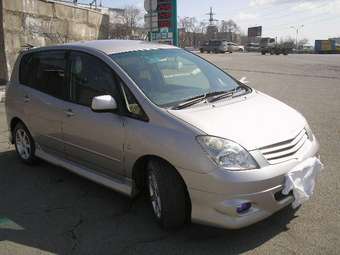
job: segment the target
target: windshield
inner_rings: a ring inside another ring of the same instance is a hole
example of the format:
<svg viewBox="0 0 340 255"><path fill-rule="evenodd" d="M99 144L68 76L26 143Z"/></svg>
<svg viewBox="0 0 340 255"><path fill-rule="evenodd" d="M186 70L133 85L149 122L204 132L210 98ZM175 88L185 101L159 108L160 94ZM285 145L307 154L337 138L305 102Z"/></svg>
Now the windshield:
<svg viewBox="0 0 340 255"><path fill-rule="evenodd" d="M136 51L109 55L113 60L122 67L151 101L157 105L163 107L170 107L194 97L214 92L223 91L229 91L237 89L239 85L235 80L213 65L193 54L180 49L159 49L157 50Z"/></svg>

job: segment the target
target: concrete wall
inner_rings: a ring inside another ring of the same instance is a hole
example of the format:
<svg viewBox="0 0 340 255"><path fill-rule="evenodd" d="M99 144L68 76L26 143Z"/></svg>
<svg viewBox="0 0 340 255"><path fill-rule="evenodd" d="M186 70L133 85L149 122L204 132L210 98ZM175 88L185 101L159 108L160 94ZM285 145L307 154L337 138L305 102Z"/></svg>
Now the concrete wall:
<svg viewBox="0 0 340 255"><path fill-rule="evenodd" d="M2 5L2 1L0 0L0 86L4 84L7 79L7 66L5 54L4 40L3 25L3 14L2 9L3 11Z"/></svg>
<svg viewBox="0 0 340 255"><path fill-rule="evenodd" d="M13 65L23 45L28 44L36 46L40 46L63 43L73 41L86 40L103 39L108 38L109 16L101 13L97 11L53 1L49 0L0 0L2 2L3 34L0 27L0 46L1 44L1 34L4 35L4 45L6 66L7 70L1 66L1 58L5 58L0 50L0 66L3 73L0 72L0 79L9 79Z"/></svg>

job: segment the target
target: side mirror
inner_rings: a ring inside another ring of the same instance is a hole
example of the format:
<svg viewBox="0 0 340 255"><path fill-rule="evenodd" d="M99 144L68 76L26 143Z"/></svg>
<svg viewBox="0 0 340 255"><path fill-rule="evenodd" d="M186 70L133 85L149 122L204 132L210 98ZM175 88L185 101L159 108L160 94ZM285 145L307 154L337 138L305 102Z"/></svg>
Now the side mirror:
<svg viewBox="0 0 340 255"><path fill-rule="evenodd" d="M244 84L248 84L249 82L247 79L247 77L242 77L239 81Z"/></svg>
<svg viewBox="0 0 340 255"><path fill-rule="evenodd" d="M104 95L102 96L98 96L93 98L91 107L93 111L98 112L106 112L114 110L118 109L117 108L117 103L115 99L110 95Z"/></svg>

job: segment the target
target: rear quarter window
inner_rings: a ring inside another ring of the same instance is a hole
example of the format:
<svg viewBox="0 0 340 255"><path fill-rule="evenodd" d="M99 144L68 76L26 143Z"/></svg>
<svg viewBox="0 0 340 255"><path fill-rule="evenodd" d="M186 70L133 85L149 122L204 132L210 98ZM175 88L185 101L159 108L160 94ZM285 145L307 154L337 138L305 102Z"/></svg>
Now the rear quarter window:
<svg viewBox="0 0 340 255"><path fill-rule="evenodd" d="M22 58L20 63L19 76L19 80L21 84L40 91L49 95L62 99L66 99L68 96L68 92L66 80L66 55L65 51L44 51L35 53L25 54Z"/></svg>
<svg viewBox="0 0 340 255"><path fill-rule="evenodd" d="M34 71L33 58L33 54L27 54L23 56L20 63L19 74L19 82L24 85L31 87L35 86L34 85L34 81L33 79L34 77L33 73Z"/></svg>

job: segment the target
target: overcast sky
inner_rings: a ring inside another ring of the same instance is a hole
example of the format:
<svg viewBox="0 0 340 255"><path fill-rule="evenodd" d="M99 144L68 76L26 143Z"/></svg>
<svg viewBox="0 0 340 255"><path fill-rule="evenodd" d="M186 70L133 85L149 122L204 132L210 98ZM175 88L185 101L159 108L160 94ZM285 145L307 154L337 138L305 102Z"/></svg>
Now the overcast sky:
<svg viewBox="0 0 340 255"><path fill-rule="evenodd" d="M330 37L340 37L340 0L178 0L178 15L181 17L195 17L201 20L209 18L205 14L209 12L209 7L212 6L217 20L223 20L234 19L245 33L249 26L263 25L263 36L269 36L283 38L290 36L295 38L295 31L289 27L305 25L301 30L300 38L307 38L313 45L315 39L326 39ZM102 0L105 6L118 7L123 7L128 4L131 4L143 8L144 0Z"/></svg>

